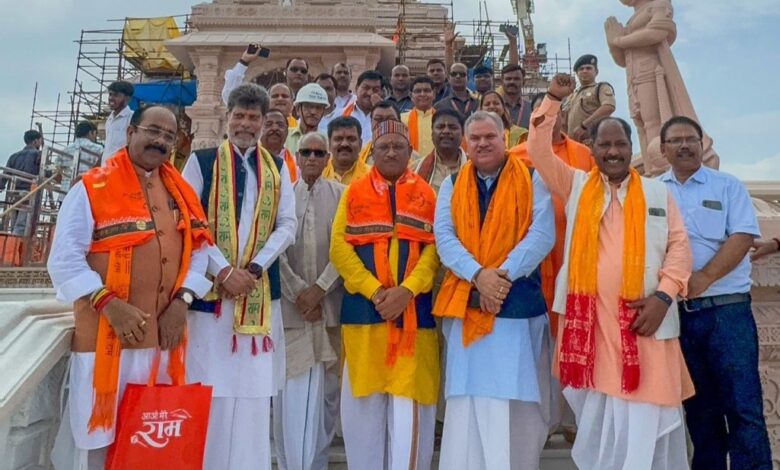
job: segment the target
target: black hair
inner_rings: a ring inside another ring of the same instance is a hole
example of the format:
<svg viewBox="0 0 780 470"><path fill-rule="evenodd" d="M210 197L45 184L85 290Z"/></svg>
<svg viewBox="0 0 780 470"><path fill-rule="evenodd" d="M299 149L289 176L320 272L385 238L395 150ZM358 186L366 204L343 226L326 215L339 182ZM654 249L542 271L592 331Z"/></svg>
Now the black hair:
<svg viewBox="0 0 780 470"><path fill-rule="evenodd" d="M412 82L410 89L413 90L416 84L422 83L426 83L430 85L432 89L436 87L435 86L433 80L427 76L417 76Z"/></svg>
<svg viewBox="0 0 780 470"><path fill-rule="evenodd" d="M262 115L266 114L270 106L270 99L267 90L263 87L254 83L245 83L234 89L229 95L227 102L227 108L229 113L237 106L244 108L252 108L259 107Z"/></svg>
<svg viewBox="0 0 780 470"><path fill-rule="evenodd" d="M621 118L612 116L610 116L599 120L595 124L591 126L589 130L590 136L593 142L595 142L597 138L598 132L601 126L606 122L612 121L617 122L621 125L628 140L631 145L632 143L632 134L631 127L628 122Z"/></svg>
<svg viewBox="0 0 780 470"><path fill-rule="evenodd" d="M175 119L177 115L167 107L162 105L156 104L149 105L143 105L138 107L133 113L130 120L129 124L136 127L140 125L143 119L143 115L149 110L155 108L159 108L167 110L173 114ZM177 120L177 126L178 124L178 118Z"/></svg>
<svg viewBox="0 0 780 470"><path fill-rule="evenodd" d="M74 134L76 138L82 138L87 136L91 132L97 130L97 126L91 122L84 120L86 121L81 121L77 123Z"/></svg>
<svg viewBox="0 0 780 470"><path fill-rule="evenodd" d="M465 120L462 114L458 111L449 108L445 108L437 111L433 116L432 121L432 127L434 127L437 121L445 117L451 117L455 119L463 130Z"/></svg>
<svg viewBox="0 0 780 470"><path fill-rule="evenodd" d="M39 131L35 130L29 130L24 133L24 134L23 138L26 145L30 144L36 140L42 138L42 134Z"/></svg>
<svg viewBox="0 0 780 470"><path fill-rule="evenodd" d="M362 128L360 122L355 118L351 116L341 116L332 120L328 125L327 129L328 139L330 139L335 131L339 129L352 128L356 128L359 137L362 136Z"/></svg>
<svg viewBox="0 0 780 470"><path fill-rule="evenodd" d="M128 97L132 97L134 93L134 87L131 82L123 81L115 81L107 87L108 91L112 91L114 92L121 93Z"/></svg>
<svg viewBox="0 0 780 470"><path fill-rule="evenodd" d="M502 68L501 73L504 74L520 70L522 76L525 77L525 72L523 68L519 65L514 64L510 64Z"/></svg>
<svg viewBox="0 0 780 470"><path fill-rule="evenodd" d="M660 134L660 138L662 143L666 143L666 136L670 127L674 125L688 125L694 128L698 135L699 139L703 139L703 131L700 125L694 120L686 116L674 116L664 123L661 129Z"/></svg>
<svg viewBox="0 0 780 470"><path fill-rule="evenodd" d="M357 80L357 86L359 87L362 83L362 82L367 80L378 81L381 83L383 82L383 76L378 71L374 70L369 70L362 72L359 76Z"/></svg>
<svg viewBox="0 0 780 470"><path fill-rule="evenodd" d="M286 119L286 117L285 113L281 110L277 108L271 108L263 115L266 116L267 116L272 113L279 113L282 117Z"/></svg>
<svg viewBox="0 0 780 470"><path fill-rule="evenodd" d="M388 100L383 100L374 105L372 109L372 114L375 109L392 109L395 113L398 120L400 120L400 113L398 109L396 107L394 103Z"/></svg>
<svg viewBox="0 0 780 470"><path fill-rule="evenodd" d="M330 80L333 84L335 88L336 85L336 80L334 76L328 73L321 73L315 78L315 82L317 82L323 80Z"/></svg>
<svg viewBox="0 0 780 470"><path fill-rule="evenodd" d="M441 64L445 69L446 71L446 63L441 59L437 58L433 58L428 61L426 65L426 69L432 65L437 64Z"/></svg>
<svg viewBox="0 0 780 470"><path fill-rule="evenodd" d="M298 60L304 62L304 63L306 66L307 72L309 68L308 62L304 59L300 57L293 57L288 60L285 66L285 71L288 67L289 68L290 63L294 60Z"/></svg>

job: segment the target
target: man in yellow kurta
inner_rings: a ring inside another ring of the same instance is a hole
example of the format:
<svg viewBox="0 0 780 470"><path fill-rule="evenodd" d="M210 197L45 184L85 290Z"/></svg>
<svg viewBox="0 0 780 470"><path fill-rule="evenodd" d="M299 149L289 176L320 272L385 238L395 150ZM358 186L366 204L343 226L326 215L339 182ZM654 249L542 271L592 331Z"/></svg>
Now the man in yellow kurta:
<svg viewBox="0 0 780 470"><path fill-rule="evenodd" d="M407 128L399 121L382 122L374 131L374 151L375 165L367 175L353 182L342 197L334 220L330 254L332 262L343 278L346 291L341 311L344 369L341 400L341 415L348 466L355 469L430 468L433 451L435 415L440 376L437 337L432 312L432 286L439 265L432 229L436 201L433 189L417 175L407 168L411 150Z"/></svg>
<svg viewBox="0 0 780 470"><path fill-rule="evenodd" d="M413 81L412 88L412 100L414 104L414 108L408 112L402 114L401 119L409 128L410 143L414 150L421 155L427 155L432 152L434 147L432 137L432 118L435 111L433 107L434 96L433 85L433 81L427 77L418 77Z"/></svg>

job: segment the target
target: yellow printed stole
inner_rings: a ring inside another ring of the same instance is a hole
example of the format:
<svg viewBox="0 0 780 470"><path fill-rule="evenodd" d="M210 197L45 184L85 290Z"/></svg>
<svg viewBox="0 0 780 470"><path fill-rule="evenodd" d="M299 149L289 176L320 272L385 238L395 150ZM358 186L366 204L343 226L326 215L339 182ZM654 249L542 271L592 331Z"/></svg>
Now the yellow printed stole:
<svg viewBox="0 0 780 470"><path fill-rule="evenodd" d="M251 222L250 237L242 253L238 251L238 225L236 215L241 208L237 206L236 169L238 164L232 144L227 139L219 145L214 166L211 190L209 196L208 221L214 232L214 241L231 266L245 269L263 247L272 233L278 209L280 188L280 175L270 153L264 148L258 145L253 158L257 158L257 173L258 195ZM233 316L233 351L237 352L237 343L236 334L247 335L263 335L262 349L266 352L274 348L270 337L272 317L270 283L268 273L264 271L260 281L249 295L235 301ZM256 337L252 338L252 353L256 355L258 351ZM210 299L216 299L216 282L215 287L210 295ZM221 301L217 313L221 314L222 305Z"/></svg>
<svg viewBox="0 0 780 470"><path fill-rule="evenodd" d="M560 355L561 385L577 388L592 387L595 367L595 353L597 286L600 223L604 213L606 185L598 168L594 167L590 172L583 188L578 204L571 241L569 257L570 263L564 327ZM645 229L646 203L640 176L635 169L631 169L624 204L623 276L618 308L618 317L621 335L622 359L622 390L627 394L637 389L640 379L640 371L636 333L630 329L637 315L636 310L629 308L628 304L641 298L643 293L645 260Z"/></svg>

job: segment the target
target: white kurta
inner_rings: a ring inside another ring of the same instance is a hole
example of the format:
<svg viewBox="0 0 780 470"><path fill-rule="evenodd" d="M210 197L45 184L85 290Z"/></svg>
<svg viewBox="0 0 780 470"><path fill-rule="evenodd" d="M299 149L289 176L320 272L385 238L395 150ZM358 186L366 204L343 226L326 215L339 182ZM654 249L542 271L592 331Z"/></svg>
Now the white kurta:
<svg viewBox="0 0 780 470"><path fill-rule="evenodd" d="M222 316L191 310L189 317L190 332L187 363L187 380L213 385L213 396L203 469L210 470L236 469L271 470L270 443L270 399L285 385L285 345L280 300L271 300L272 328L270 336L274 344L274 350L253 355L251 345L252 337L248 335L236 335L237 351L232 353L234 301L222 299ZM295 239L297 223L294 197L288 170L283 164L280 174L281 178L280 197L274 230L264 246L252 261L267 270L279 256ZM258 197L256 175L249 166L247 158L254 154L254 147L244 155L234 147L246 173L246 177L238 230L238 250L242 253L249 239L255 205ZM185 165L183 176L200 196L204 186L202 172L197 158L193 154ZM208 272L215 276L229 263L215 245L208 252Z"/></svg>
<svg viewBox="0 0 780 470"><path fill-rule="evenodd" d="M123 147L127 144L127 140L126 131L133 113L129 106L125 106L117 115L113 111L108 117L105 126L105 132L106 136L102 156L103 163L108 158L112 156Z"/></svg>
<svg viewBox="0 0 780 470"><path fill-rule="evenodd" d="M61 302L70 303L101 288L104 284L99 274L90 268L86 258L91 245L95 222L88 197L82 182L78 182L66 196L60 209L57 226L48 263L48 269L56 291L56 298ZM65 412L55 443L52 461L57 469L87 468L89 460L96 465L101 464L104 454L94 458L86 451L104 448L114 441L114 429L88 433L87 424L91 413L93 392L92 383L95 355L92 351L71 353L68 385L70 390ZM127 383L145 383L151 371L151 360L156 349L129 349L122 351L119 379L119 394L120 398ZM204 276L208 259L206 249L199 249L192 253L190 269L182 285L200 296L205 295L211 287L211 282ZM166 372L167 354L163 354L158 382L169 383Z"/></svg>

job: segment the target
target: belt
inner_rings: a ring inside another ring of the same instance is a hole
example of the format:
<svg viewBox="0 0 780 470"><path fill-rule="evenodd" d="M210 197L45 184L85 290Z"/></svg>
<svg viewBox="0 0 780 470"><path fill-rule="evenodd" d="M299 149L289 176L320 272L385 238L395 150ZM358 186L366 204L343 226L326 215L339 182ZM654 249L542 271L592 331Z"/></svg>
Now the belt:
<svg viewBox="0 0 780 470"><path fill-rule="evenodd" d="M691 312L722 306L746 302L750 302L751 298L750 293L739 293L735 294L728 294L697 298L680 301L679 306L686 312Z"/></svg>

